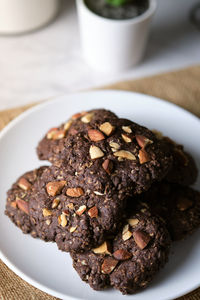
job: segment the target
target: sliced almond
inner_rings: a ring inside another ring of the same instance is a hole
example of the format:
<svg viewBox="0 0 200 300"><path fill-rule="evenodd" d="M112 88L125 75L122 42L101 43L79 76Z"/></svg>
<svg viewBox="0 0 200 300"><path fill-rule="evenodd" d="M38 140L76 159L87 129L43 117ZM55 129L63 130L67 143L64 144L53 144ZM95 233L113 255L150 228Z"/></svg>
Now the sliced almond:
<svg viewBox="0 0 200 300"><path fill-rule="evenodd" d="M110 175L112 173L113 167L113 162L111 160L107 159L103 162L102 166L105 171Z"/></svg>
<svg viewBox="0 0 200 300"><path fill-rule="evenodd" d="M58 224L62 226L62 227L66 227L67 223L68 223L67 220L66 215L62 213L58 218Z"/></svg>
<svg viewBox="0 0 200 300"><path fill-rule="evenodd" d="M67 121L64 125L64 130L67 131L68 131L71 126L73 121L71 120Z"/></svg>
<svg viewBox="0 0 200 300"><path fill-rule="evenodd" d="M68 188L66 192L67 195L71 197L75 197L76 198L81 196L84 195L84 192L82 188L78 187L74 188Z"/></svg>
<svg viewBox="0 0 200 300"><path fill-rule="evenodd" d="M129 229L129 224L125 225L123 228L122 235L122 239L125 241L129 239L132 235L131 231Z"/></svg>
<svg viewBox="0 0 200 300"><path fill-rule="evenodd" d="M111 244L107 241L106 240L103 244L96 248L92 249L92 251L96 254L106 254L111 255L112 249Z"/></svg>
<svg viewBox="0 0 200 300"><path fill-rule="evenodd" d="M100 192L96 191L94 191L94 195L95 194L99 196L103 196L104 194Z"/></svg>
<svg viewBox="0 0 200 300"><path fill-rule="evenodd" d="M26 191L31 189L32 186L27 179L23 178L19 178L21 179L18 181L18 186L22 189Z"/></svg>
<svg viewBox="0 0 200 300"><path fill-rule="evenodd" d="M130 126L122 126L123 131L127 133L132 133L132 130Z"/></svg>
<svg viewBox="0 0 200 300"><path fill-rule="evenodd" d="M97 218L98 216L98 210L96 206L94 206L88 210L88 215L92 218Z"/></svg>
<svg viewBox="0 0 200 300"><path fill-rule="evenodd" d="M67 207L72 210L74 209L74 204L73 203L69 203L68 205L67 203Z"/></svg>
<svg viewBox="0 0 200 300"><path fill-rule="evenodd" d="M51 220L47 219L49 220L46 220L46 224L49 226L51 224Z"/></svg>
<svg viewBox="0 0 200 300"><path fill-rule="evenodd" d="M52 211L48 210L50 209L44 208L42 210L44 218L45 217L52 215Z"/></svg>
<svg viewBox="0 0 200 300"><path fill-rule="evenodd" d="M17 197L16 199L16 203L17 207L25 213L29 215L29 206L28 202L25 201Z"/></svg>
<svg viewBox="0 0 200 300"><path fill-rule="evenodd" d="M113 132L115 128L115 127L110 124L109 122L104 122L106 123L101 124L99 128L100 128L100 130L108 136L110 136Z"/></svg>
<svg viewBox="0 0 200 300"><path fill-rule="evenodd" d="M94 145L91 145L89 151L91 159L95 159L103 157L104 155L103 151L98 147Z"/></svg>
<svg viewBox="0 0 200 300"><path fill-rule="evenodd" d="M139 220L135 218L136 219L128 219L128 224L129 222L130 226L135 227L139 222Z"/></svg>
<svg viewBox="0 0 200 300"><path fill-rule="evenodd" d="M53 181L55 182L51 182L47 183L46 188L48 195L53 196L55 196L60 193L64 186L65 186L66 182L67 181Z"/></svg>
<svg viewBox="0 0 200 300"><path fill-rule="evenodd" d="M54 140L58 140L64 138L66 134L66 131L62 129L60 130L59 130L56 132L54 134L52 138Z"/></svg>
<svg viewBox="0 0 200 300"><path fill-rule="evenodd" d="M112 141L110 142L109 143L110 147L114 149L114 150L118 150L120 147L121 146L117 143Z"/></svg>
<svg viewBox="0 0 200 300"><path fill-rule="evenodd" d="M59 198L55 198L52 203L52 209L56 208L60 202L60 199Z"/></svg>
<svg viewBox="0 0 200 300"><path fill-rule="evenodd" d="M69 229L70 233L71 233L75 232L77 228L77 226L73 227L70 227L70 231Z"/></svg>
<svg viewBox="0 0 200 300"><path fill-rule="evenodd" d="M153 141L144 136L140 135L136 135L136 140L138 144L141 148L145 148L148 144L152 144L153 142Z"/></svg>
<svg viewBox="0 0 200 300"><path fill-rule="evenodd" d="M94 113L88 113L82 117L81 120L83 123L88 123L92 120L93 114Z"/></svg>
<svg viewBox="0 0 200 300"><path fill-rule="evenodd" d="M128 135L124 134L121 135L123 139L126 143L131 143L132 141L132 140Z"/></svg>
<svg viewBox="0 0 200 300"><path fill-rule="evenodd" d="M132 257L132 253L131 253L126 250L123 249L120 249L116 250L113 254L114 258L118 260L127 260L131 258Z"/></svg>
<svg viewBox="0 0 200 300"><path fill-rule="evenodd" d="M48 132L46 136L48 140L49 139L53 139L53 137L59 129L57 128L51 128Z"/></svg>
<svg viewBox="0 0 200 300"><path fill-rule="evenodd" d="M116 152L115 151L114 156L124 158L130 160L136 160L136 158L134 154L128 151L125 150L121 150Z"/></svg>
<svg viewBox="0 0 200 300"><path fill-rule="evenodd" d="M79 207L77 211L76 209L76 214L80 216L85 212L87 207L84 205L83 205Z"/></svg>
<svg viewBox="0 0 200 300"><path fill-rule="evenodd" d="M118 260L116 260L110 257L106 257L108 258L105 258L103 263L101 267L101 272L104 274L109 274L114 270L118 263Z"/></svg>
<svg viewBox="0 0 200 300"><path fill-rule="evenodd" d="M59 224L63 227L65 227L67 224L67 220L66 215L62 213L60 217L61 219L61 223Z"/></svg>
<svg viewBox="0 0 200 300"><path fill-rule="evenodd" d="M151 237L145 232L140 230L136 230L138 231L133 232L133 236L135 241L139 248L143 250L149 243L151 239Z"/></svg>
<svg viewBox="0 0 200 300"><path fill-rule="evenodd" d="M140 164L143 164L151 160L148 154L144 149L140 149L139 152L138 156L139 158Z"/></svg>
<svg viewBox="0 0 200 300"><path fill-rule="evenodd" d="M98 130L94 129L89 129L88 131L88 135L91 141L97 142L98 141L104 140L105 138L103 134L103 133Z"/></svg>

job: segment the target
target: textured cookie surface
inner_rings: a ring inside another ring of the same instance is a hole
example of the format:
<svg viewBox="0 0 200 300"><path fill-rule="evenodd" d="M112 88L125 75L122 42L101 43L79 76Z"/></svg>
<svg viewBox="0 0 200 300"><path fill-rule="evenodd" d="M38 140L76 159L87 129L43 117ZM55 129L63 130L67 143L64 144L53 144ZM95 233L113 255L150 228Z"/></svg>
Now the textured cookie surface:
<svg viewBox="0 0 200 300"><path fill-rule="evenodd" d="M138 290L147 286L161 267L167 262L168 258L171 241L168 232L160 219L149 214L140 212L130 216L123 228L112 241L105 242L98 248L96 248L89 252L81 254L77 253L71 254L73 261L73 265L81 278L83 280L89 283L91 287L98 290L105 288L110 285L119 290L124 294L130 294L134 293Z"/></svg>
<svg viewBox="0 0 200 300"><path fill-rule="evenodd" d="M119 191L115 188L109 178L107 173L97 174L92 169L88 169L84 172L77 174L76 175L68 170L55 167L50 167L44 171L41 178L35 186L34 195L30 203L30 213L36 229L40 238L47 240L56 240L59 249L66 251L81 251L89 249L101 243L109 235L114 233L119 225L123 215L124 207L126 203L125 198L127 191L122 189Z"/></svg>
<svg viewBox="0 0 200 300"><path fill-rule="evenodd" d="M114 113L104 109L99 109L97 110L90 110L92 111L78 113L72 116L67 122L62 124L58 127L50 129L45 136L39 143L37 148L37 152L39 159L44 160L48 160L53 163L58 164L60 161L60 155L63 150L63 146L64 142L68 137L68 136L75 135L79 132L82 131L88 132L86 131L94 126L97 126L101 124L101 122L111 121L118 118Z"/></svg>
<svg viewBox="0 0 200 300"><path fill-rule="evenodd" d="M184 238L189 235L195 230L200 227L200 192L197 191L189 187L184 187L180 185L167 183L168 182L161 182L153 185L149 191L140 196L141 200L141 204L139 205L144 205L143 210L146 207L152 211L162 217L165 222L168 229L173 240L179 240Z"/></svg>
<svg viewBox="0 0 200 300"><path fill-rule="evenodd" d="M19 178L16 183L13 184L11 188L7 193L7 200L5 213L12 221L14 223L25 233L30 233L34 236L37 236L33 225L30 220L29 207L29 203L30 199L32 196L33 186L34 184L38 179L46 168L47 167L42 167L40 168L26 173Z"/></svg>
<svg viewBox="0 0 200 300"><path fill-rule="evenodd" d="M166 180L172 183L175 183L188 186L189 185L191 185L196 181L198 173L197 167L195 162L193 158L190 154L185 151L183 146L176 143L168 137L164 137L159 133L155 131L156 134L158 138L160 138L163 143L165 143L165 146L171 154L173 158L173 163L171 168L165 179Z"/></svg>

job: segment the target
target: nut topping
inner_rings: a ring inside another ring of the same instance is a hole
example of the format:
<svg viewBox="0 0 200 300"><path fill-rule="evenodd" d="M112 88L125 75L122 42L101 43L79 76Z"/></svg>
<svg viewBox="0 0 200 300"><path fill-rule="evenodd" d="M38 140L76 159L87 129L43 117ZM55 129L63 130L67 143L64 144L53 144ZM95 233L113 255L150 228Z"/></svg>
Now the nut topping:
<svg viewBox="0 0 200 300"><path fill-rule="evenodd" d="M66 131L64 130L58 130L58 131L54 133L52 138L53 140L57 140L61 139L65 137Z"/></svg>
<svg viewBox="0 0 200 300"><path fill-rule="evenodd" d="M193 206L193 203L190 199L182 197L183 198L179 198L177 201L177 205L176 205L178 210L181 211L185 211Z"/></svg>
<svg viewBox="0 0 200 300"><path fill-rule="evenodd" d="M27 202L17 197L16 200L16 204L18 208L24 212L29 215L29 206Z"/></svg>
<svg viewBox="0 0 200 300"><path fill-rule="evenodd" d="M51 220L47 219L46 222L47 225L49 226L51 224Z"/></svg>
<svg viewBox="0 0 200 300"><path fill-rule="evenodd" d="M124 226L122 233L122 239L125 241L129 239L132 235L132 233L129 229L129 224L128 224Z"/></svg>
<svg viewBox="0 0 200 300"><path fill-rule="evenodd" d="M143 149L141 149L140 151L139 149L139 154L138 155L140 163L141 164L145 163L151 160L150 159L150 158L147 152Z"/></svg>
<svg viewBox="0 0 200 300"><path fill-rule="evenodd" d="M57 131L60 129L56 128L51 128L48 132L46 136L48 140L49 139L53 139L54 134L58 132Z"/></svg>
<svg viewBox="0 0 200 300"><path fill-rule="evenodd" d="M130 160L136 160L136 159L135 155L128 151L124 150L121 150L116 152L115 151L114 156L124 158Z"/></svg>
<svg viewBox="0 0 200 300"><path fill-rule="evenodd" d="M96 254L106 254L111 255L112 250L111 245L108 241L105 241L103 244L96 248L92 249L92 251Z"/></svg>
<svg viewBox="0 0 200 300"><path fill-rule="evenodd" d="M118 249L120 250L116 250L113 254L114 258L116 258L118 260L126 260L132 257L132 254L126 250L122 249Z"/></svg>
<svg viewBox="0 0 200 300"><path fill-rule="evenodd" d="M109 143L110 147L114 149L112 149L113 152L117 151L120 147L121 146L117 143L112 141L110 142Z"/></svg>
<svg viewBox="0 0 200 300"><path fill-rule="evenodd" d="M88 215L92 218L97 218L98 216L98 210L96 206L94 206L88 210Z"/></svg>
<svg viewBox="0 0 200 300"><path fill-rule="evenodd" d="M103 162L102 166L105 171L110 175L112 173L113 167L113 162L111 160L107 159Z"/></svg>
<svg viewBox="0 0 200 300"><path fill-rule="evenodd" d="M124 134L121 135L123 139L126 143L128 143L132 142L132 140L128 135Z"/></svg>
<svg viewBox="0 0 200 300"><path fill-rule="evenodd" d="M72 120L67 121L64 125L64 130L67 131L68 131L71 126L72 122Z"/></svg>
<svg viewBox="0 0 200 300"><path fill-rule="evenodd" d="M18 186L22 189L26 191L30 189L32 185L28 182L29 181L24 178L21 178L18 182Z"/></svg>
<svg viewBox="0 0 200 300"><path fill-rule="evenodd" d="M84 213L87 207L85 205L81 205L83 206L80 206L78 210L76 210L76 214L80 216Z"/></svg>
<svg viewBox="0 0 200 300"><path fill-rule="evenodd" d="M103 151L98 147L93 145L91 145L89 151L91 159L95 159L103 157L104 155Z"/></svg>
<svg viewBox="0 0 200 300"><path fill-rule="evenodd" d="M46 217L52 215L52 213L49 209L45 208L43 208L42 213L43 211L43 216Z"/></svg>
<svg viewBox="0 0 200 300"><path fill-rule="evenodd" d="M122 126L123 131L127 133L132 133L132 128L131 130L130 126Z"/></svg>
<svg viewBox="0 0 200 300"><path fill-rule="evenodd" d="M73 227L70 227L70 231L69 229L70 233L73 233L77 228L77 226Z"/></svg>
<svg viewBox="0 0 200 300"><path fill-rule="evenodd" d="M66 192L67 195L71 197L79 197L85 194L84 193L84 192L82 188L78 187L76 188L68 188Z"/></svg>
<svg viewBox="0 0 200 300"><path fill-rule="evenodd" d="M141 250L142 250L147 246L151 239L149 235L150 234L148 234L145 232L140 230L136 230L138 231L133 232L133 236L136 243Z"/></svg>
<svg viewBox="0 0 200 300"><path fill-rule="evenodd" d="M58 224L62 226L63 227L65 227L67 224L67 220L66 215L62 213L58 218Z"/></svg>
<svg viewBox="0 0 200 300"><path fill-rule="evenodd" d="M94 195L95 194L99 196L103 196L104 194L100 192L96 191L94 191Z"/></svg>
<svg viewBox="0 0 200 300"><path fill-rule="evenodd" d="M46 186L46 188L48 195L53 196L55 196L60 193L63 187L65 186L66 182L67 181L56 181L52 182L49 182Z"/></svg>
<svg viewBox="0 0 200 300"><path fill-rule="evenodd" d="M94 113L88 113L82 117L81 120L83 123L88 123L92 120L93 114Z"/></svg>
<svg viewBox="0 0 200 300"><path fill-rule="evenodd" d="M110 136L113 132L115 128L115 127L110 124L109 122L104 122L106 123L101 124L99 128L100 130L108 136Z"/></svg>
<svg viewBox="0 0 200 300"><path fill-rule="evenodd" d="M74 204L72 203L71 203L67 204L67 206L68 208L73 210L74 208Z"/></svg>
<svg viewBox="0 0 200 300"><path fill-rule="evenodd" d="M153 142L153 141L149 139L144 136L140 135L136 135L136 140L138 144L141 148L145 148L148 144L152 144Z"/></svg>
<svg viewBox="0 0 200 300"><path fill-rule="evenodd" d="M139 220L137 219L128 219L128 224L129 222L130 226L135 227L139 222Z"/></svg>
<svg viewBox="0 0 200 300"><path fill-rule="evenodd" d="M59 198L55 198L52 203L52 209L56 208L60 202L60 199Z"/></svg>
<svg viewBox="0 0 200 300"><path fill-rule="evenodd" d="M103 263L101 267L101 272L104 274L109 274L114 270L118 263L118 261L110 257L106 257L108 258L105 258Z"/></svg>
<svg viewBox="0 0 200 300"><path fill-rule="evenodd" d="M88 131L88 135L91 141L97 142L98 141L104 140L105 138L103 134L103 133L98 130L93 129L89 129Z"/></svg>

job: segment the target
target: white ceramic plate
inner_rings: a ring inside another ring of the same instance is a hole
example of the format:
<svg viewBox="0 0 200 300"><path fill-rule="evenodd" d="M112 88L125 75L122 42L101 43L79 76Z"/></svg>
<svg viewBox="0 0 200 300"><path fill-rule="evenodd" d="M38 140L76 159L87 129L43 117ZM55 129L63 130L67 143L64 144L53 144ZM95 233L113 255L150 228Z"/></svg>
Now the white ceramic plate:
<svg viewBox="0 0 200 300"><path fill-rule="evenodd" d="M115 91L98 91L64 96L37 106L21 115L7 126L0 134L0 242L1 258L15 273L34 286L50 294L63 299L77 299L116 300L128 298L136 300L163 300L176 298L200 286L200 230L185 241L174 244L169 262L147 289L135 295L129 296L123 296L117 291L112 290L100 292L93 291L88 285L82 282L72 267L71 259L68 254L57 250L56 244L50 243L45 243L22 233L4 214L4 209L6 198L6 192L11 185L21 174L42 164L36 157L35 148L38 142L49 128L57 125L66 120L69 116L78 111L104 107L112 110L122 117L127 117L152 129L156 128L185 146L188 151L194 156L199 168L200 156L200 122L198 118L178 107L169 103L152 97L134 93ZM200 188L200 177L195 187Z"/></svg>

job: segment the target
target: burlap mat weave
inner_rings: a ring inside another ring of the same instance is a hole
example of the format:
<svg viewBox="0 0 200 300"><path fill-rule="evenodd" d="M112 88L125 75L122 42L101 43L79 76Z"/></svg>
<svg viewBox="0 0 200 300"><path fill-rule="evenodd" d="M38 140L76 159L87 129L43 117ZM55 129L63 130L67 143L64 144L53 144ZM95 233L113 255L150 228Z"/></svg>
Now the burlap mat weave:
<svg viewBox="0 0 200 300"><path fill-rule="evenodd" d="M155 96L169 101L181 106L199 117L200 117L200 65L182 70L159 75L137 80L121 82L110 86L104 87L104 89L114 89L134 91ZM0 261L0 300L17 300L15 299L23 300L44 300L51 300L56 299L33 287L14 274L4 263ZM0 130L13 119L18 115L33 105L21 107L0 112ZM200 288L179 299L181 300L200 300Z"/></svg>

